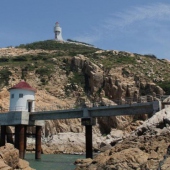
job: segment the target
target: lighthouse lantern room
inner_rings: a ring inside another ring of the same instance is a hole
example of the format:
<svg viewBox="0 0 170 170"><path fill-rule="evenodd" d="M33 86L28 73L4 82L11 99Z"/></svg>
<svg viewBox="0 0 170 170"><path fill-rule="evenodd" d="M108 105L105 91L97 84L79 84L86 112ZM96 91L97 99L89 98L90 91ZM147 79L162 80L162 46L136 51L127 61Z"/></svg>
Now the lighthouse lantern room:
<svg viewBox="0 0 170 170"><path fill-rule="evenodd" d="M22 80L23 81L21 81L17 84L16 85L9 89L10 95L10 105L9 110L12 111L23 111L32 112L34 111L35 103L35 94L36 90L33 88L26 82Z"/></svg>

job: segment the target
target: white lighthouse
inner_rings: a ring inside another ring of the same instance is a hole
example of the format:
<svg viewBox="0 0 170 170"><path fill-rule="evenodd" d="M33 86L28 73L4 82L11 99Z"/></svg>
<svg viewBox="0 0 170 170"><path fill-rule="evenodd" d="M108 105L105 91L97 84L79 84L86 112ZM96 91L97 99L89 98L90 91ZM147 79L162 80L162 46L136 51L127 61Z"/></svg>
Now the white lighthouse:
<svg viewBox="0 0 170 170"><path fill-rule="evenodd" d="M10 95L10 106L9 110L12 111L23 111L32 112L34 111L35 103L35 94L36 90L29 85L29 84L22 80L23 81L21 81L17 84L11 88L9 89Z"/></svg>
<svg viewBox="0 0 170 170"><path fill-rule="evenodd" d="M57 41L63 41L62 34L62 28L60 27L58 22L57 21L54 27L55 39Z"/></svg>

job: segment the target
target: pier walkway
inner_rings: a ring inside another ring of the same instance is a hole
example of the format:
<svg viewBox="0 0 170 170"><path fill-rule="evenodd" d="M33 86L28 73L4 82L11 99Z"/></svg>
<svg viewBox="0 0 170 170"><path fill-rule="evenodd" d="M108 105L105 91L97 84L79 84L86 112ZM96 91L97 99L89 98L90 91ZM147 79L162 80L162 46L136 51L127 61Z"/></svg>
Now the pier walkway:
<svg viewBox="0 0 170 170"><path fill-rule="evenodd" d="M153 98L152 101L145 100L145 101L139 100L142 102L134 101L130 101L123 103L121 101L121 105L106 106L92 107L87 107L75 109L71 109L46 111L47 110L35 112L17 111L13 111L2 113L0 115L1 137L1 146L5 145L6 140L6 126L15 126L15 146L19 151L20 158L24 159L26 147L26 130L28 126L36 126L36 132L35 136L36 140L36 144L35 148L36 148L35 156L36 160L41 158L41 127L44 126L44 120L68 119L81 118L81 125L85 126L86 148L86 158L93 158L92 149L92 128L96 123L96 118L99 117L117 116L128 115L147 114L151 116L155 113L161 109L161 101L153 101Z"/></svg>

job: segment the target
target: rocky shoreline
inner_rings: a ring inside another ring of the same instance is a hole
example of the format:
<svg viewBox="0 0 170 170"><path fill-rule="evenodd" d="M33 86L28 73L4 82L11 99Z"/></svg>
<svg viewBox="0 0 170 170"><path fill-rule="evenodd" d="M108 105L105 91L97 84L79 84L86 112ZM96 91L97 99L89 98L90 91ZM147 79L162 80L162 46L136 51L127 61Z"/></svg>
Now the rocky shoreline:
<svg viewBox="0 0 170 170"><path fill-rule="evenodd" d="M170 170L170 111L170 107L168 107L158 112L149 119L145 121L137 121L135 125L140 125L132 131L128 133L127 129L130 129L127 126L125 130L112 129L110 134L106 135L102 135L98 133L93 133L93 151L98 154L94 154L94 159L79 159L75 161L76 166L77 164L76 170L101 170L105 169L109 170L114 169L125 170L123 169L132 170ZM85 139L84 132L80 133L66 132L68 133L58 133L57 135L53 135L50 141L43 144L42 147L42 154L85 154ZM34 139L29 138L28 141L28 148L33 148Z"/></svg>
<svg viewBox="0 0 170 170"><path fill-rule="evenodd" d="M19 158L19 151L15 148L14 147L12 144L8 143L6 143L5 146L0 147L0 170L35 170L30 167L28 162L24 160Z"/></svg>
<svg viewBox="0 0 170 170"><path fill-rule="evenodd" d="M157 113L149 119L147 120L133 132L131 133L125 138L120 142L116 143L112 143L112 148L105 151L99 154L93 159L79 159L74 162L77 166L76 170L107 170L125 170L123 169L130 170L169 170L170 168L170 129L169 124L170 126L170 108L165 108Z"/></svg>

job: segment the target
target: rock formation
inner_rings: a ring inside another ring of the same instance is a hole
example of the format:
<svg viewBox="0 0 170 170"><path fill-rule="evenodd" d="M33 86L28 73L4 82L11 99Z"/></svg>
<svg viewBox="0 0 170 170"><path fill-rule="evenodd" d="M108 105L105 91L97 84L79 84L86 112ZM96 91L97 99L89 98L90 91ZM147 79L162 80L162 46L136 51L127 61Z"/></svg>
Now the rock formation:
<svg viewBox="0 0 170 170"><path fill-rule="evenodd" d="M18 170L16 169L21 170L33 170L33 169L29 167L29 163L27 161L20 159L19 158L19 151L17 149L16 150L12 144L6 143L5 146L0 147L0 170L15 170L13 169Z"/></svg>
<svg viewBox="0 0 170 170"><path fill-rule="evenodd" d="M121 142L111 143L113 147L98 155L93 159L87 159L83 160L79 159L74 163L78 165L76 170L82 169L86 170L99 169L118 169L122 170L124 169L133 170L137 169L141 170L145 169L146 170L155 170L159 169L161 170L170 169L169 161L170 157L170 150L169 152L170 144L170 127L169 129L170 121L170 106L158 112L149 119L147 120L133 132L126 136Z"/></svg>
<svg viewBox="0 0 170 170"><path fill-rule="evenodd" d="M4 112L8 110L9 96L7 89L20 81L21 77L27 80L31 85L37 89L36 98L36 111L45 110L52 110L72 108L82 107L84 105L89 106L87 107L102 105L113 105L119 102L117 99L121 100L122 103L126 97L133 99L133 102L137 101L139 96L148 94L157 96L156 94L161 95L164 93L162 89L151 81L150 81L143 76L138 75L138 73L132 73L134 65L130 63L114 66L108 69L105 64L101 61L107 59L111 54L111 61L114 57L123 60L126 56L126 60L130 60L140 61L140 64L145 62L144 57L139 55L135 58L136 55L128 52L112 51L108 51L93 49L95 52L86 55L76 54L72 57L68 55L67 51L59 50L35 49L30 46L27 48L10 48L0 49L0 59L6 65L0 66L0 70L3 70L2 75L8 74L4 71L9 70L11 73L8 83L0 82L0 111ZM83 132L83 128L80 124L80 120L77 119L73 120L63 120L47 121L46 126L46 135L52 134L54 135L60 132ZM98 119L98 125L94 128L99 127L102 134L106 134L110 133L111 129L114 128L122 129L128 125L133 121L133 117L114 117L110 119L109 124L107 118ZM8 64L8 60L15 62L21 61L23 64L18 66L18 65L12 67ZM39 65L39 63L44 62L48 61L51 65L48 67ZM159 61L153 60L153 65ZM29 64L26 62L28 57ZM50 70L49 67L53 69L54 70ZM46 68L45 72L42 71ZM5 75L5 81L7 76ZM51 73L47 71L52 71ZM34 46L35 48L36 42Z"/></svg>
<svg viewBox="0 0 170 170"><path fill-rule="evenodd" d="M143 55L120 51L111 51L99 50L95 48L87 48L84 46L77 46L69 44L55 44L58 42L48 41L25 45L21 45L20 48L10 48L0 49L0 60L3 64L0 67L0 76L2 81L0 83L0 111L5 112L8 110L9 94L7 89L17 83L22 79L24 79L37 89L36 98L36 111L52 110L82 107L86 105L88 107L104 105L113 105L125 102L125 98L129 98L129 103L138 102L139 96L147 95L147 98L151 100L156 99L157 95L161 95L165 92L155 83L169 81L169 76L168 76L170 65L168 61L158 59L152 55ZM124 142L120 143L123 139L128 137L128 133L136 129L138 125L141 125L148 116L141 116L137 117L131 116L119 116L121 117L103 118L97 118L97 125L93 127L94 141L94 151L103 151L106 157L100 162L102 169L106 165L105 160L108 161L108 169L112 167L112 161L115 162L115 166L119 167L118 155L120 151L124 162L120 163L127 166L125 168L134 168L142 166L149 167L148 160L152 161L157 158L150 159L150 153L140 149L149 145L145 139L140 139L144 143L140 148L135 144L136 148L129 144L124 150L120 149L113 152L115 159L112 157L110 160L111 152L104 151L114 145L122 147ZM84 152L84 127L81 126L80 119L75 119L71 120L60 120L46 121L43 151L45 153L80 153ZM134 137L131 141L135 140L139 143L139 138L149 133L149 128L143 125L133 132ZM162 123L155 124L150 127L152 134L159 134L161 128L168 124L168 120L162 118ZM85 163L89 167L97 167L99 162L96 157L96 163L88 159ZM128 152L132 153L127 159L132 160L129 165L125 160ZM141 161L133 153L137 153L141 155L142 159ZM153 149L151 157L154 157L154 152L158 151ZM33 129L29 128L28 133L33 133ZM54 144L57 140L61 148ZM151 136L150 141L157 139ZM34 148L30 140L30 148ZM80 137L82 145L78 142ZM161 160L162 156L165 152L158 158ZM12 128L7 130L13 132ZM163 146L165 151L167 146ZM50 148L55 148L53 152ZM166 169L168 165L163 165ZM167 162L169 158L163 161ZM134 160L138 160L136 164ZM91 161L94 163L89 163Z"/></svg>

